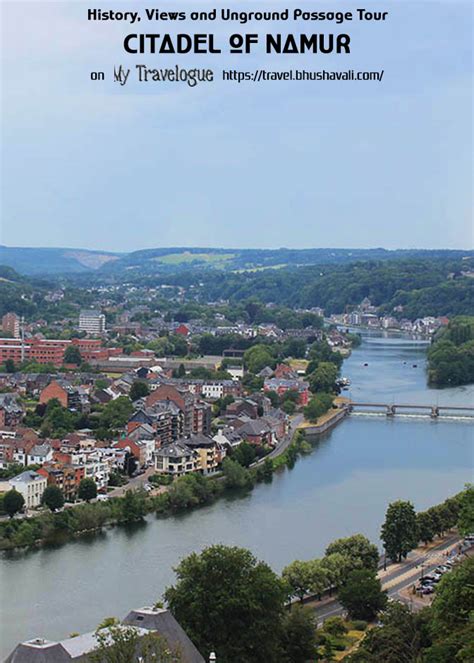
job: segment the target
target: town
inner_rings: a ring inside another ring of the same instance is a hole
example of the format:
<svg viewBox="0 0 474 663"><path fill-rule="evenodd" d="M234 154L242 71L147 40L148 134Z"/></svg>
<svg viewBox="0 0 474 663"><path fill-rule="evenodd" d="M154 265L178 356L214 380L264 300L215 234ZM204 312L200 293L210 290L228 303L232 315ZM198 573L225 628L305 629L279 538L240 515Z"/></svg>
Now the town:
<svg viewBox="0 0 474 663"><path fill-rule="evenodd" d="M190 473L216 474L226 457L232 457L244 442L256 460L271 452L290 435L291 417L309 405L311 393L305 370L308 360L290 359L290 350L304 358L311 347L324 349L336 363L326 362L332 368L326 390L336 385L337 365L352 344L348 337L335 329L326 332L314 327L284 332L273 325L248 326L241 323L230 327L202 325L199 321L186 323L153 319L150 327L129 320L137 311L124 311L117 316L117 323L108 330L105 315L100 309L80 310L72 339L48 338L35 330L44 323L40 320L26 324L14 311L3 315L0 361L6 371L0 374L0 461L3 493L14 489L23 496L26 512L43 507L45 490L52 485L60 490L65 501L72 504L81 497L81 487L93 481L93 496L107 500L107 494L123 494L122 485L141 486L150 491L167 480ZM187 356L195 342L202 346L223 338L221 355ZM134 342L145 346L128 352L109 339L116 333L132 335ZM151 348L162 342L168 343L179 356L162 356ZM230 334L247 342L248 350L225 346ZM278 346L282 361L274 353L277 339L285 339L283 347Z"/></svg>
<svg viewBox="0 0 474 663"><path fill-rule="evenodd" d="M300 423L304 414L313 420L334 404L332 398L315 403L315 394L337 394L347 382L338 376L342 361L359 338L343 327L365 326L378 329L399 329L427 337L449 321L445 318L425 318L412 321L377 315L377 309L367 297L350 313L331 316L324 325L324 309L294 310L294 328L273 323L250 324L244 320L228 320L218 305L209 304L210 316L192 319L185 315L159 315L146 304L115 306L112 296L114 288L100 288L93 294L95 307L79 310L77 320L28 320L10 311L3 316L0 344L0 389L0 467L3 493L14 489L23 496L26 513L43 507L43 496L49 485L58 488L67 504L76 502L91 481L93 497L99 499L124 493L123 486L140 487L151 492L159 489L166 481L191 473L210 475L220 472L224 458L239 458L238 446L249 447L253 462L274 451L291 436L292 417ZM61 303L65 293L57 289L43 296L50 303ZM132 303L138 298L135 285L126 291ZM113 311L113 324L106 323Z"/></svg>

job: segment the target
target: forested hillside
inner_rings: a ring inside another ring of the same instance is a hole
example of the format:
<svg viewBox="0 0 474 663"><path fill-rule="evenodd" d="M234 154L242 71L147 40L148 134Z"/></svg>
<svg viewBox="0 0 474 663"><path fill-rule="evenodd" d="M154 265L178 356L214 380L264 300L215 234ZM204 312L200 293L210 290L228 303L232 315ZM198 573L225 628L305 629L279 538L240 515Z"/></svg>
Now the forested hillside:
<svg viewBox="0 0 474 663"><path fill-rule="evenodd" d="M474 317L463 316L453 319L445 330L441 332L428 352L429 383L440 386L453 386L474 383Z"/></svg>
<svg viewBox="0 0 474 663"><path fill-rule="evenodd" d="M185 286L200 280L199 297L210 300L225 299L236 301L252 298L265 302L310 308L316 306L324 308L327 314L344 312L348 306L359 304L365 297L369 297L374 305L382 307L382 312L392 312L395 306L403 306L403 317L414 318L427 315L438 316L450 316L466 314L474 310L474 279L462 275L471 261L455 261L443 259L431 260L412 259L400 261L359 262L348 265L329 266L322 265L289 270L268 270L258 273L240 273L222 274L202 273L197 277L189 274L176 277L172 282Z"/></svg>

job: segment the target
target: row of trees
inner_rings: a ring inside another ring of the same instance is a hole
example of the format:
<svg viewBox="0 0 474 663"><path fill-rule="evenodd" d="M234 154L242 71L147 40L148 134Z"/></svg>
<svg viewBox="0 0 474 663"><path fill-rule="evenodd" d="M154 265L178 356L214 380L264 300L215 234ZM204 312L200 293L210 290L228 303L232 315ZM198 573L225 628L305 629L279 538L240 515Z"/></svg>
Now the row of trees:
<svg viewBox="0 0 474 663"><path fill-rule="evenodd" d="M22 511L25 505L25 501L23 495L18 490L12 489L3 494L2 501L2 509L10 518ZM64 506L65 500L64 495L61 489L57 486L52 484L46 487L41 498L41 503L53 512L60 510ZM97 486L94 480L90 478L83 478L78 487L78 498L87 502L97 497Z"/></svg>
<svg viewBox="0 0 474 663"><path fill-rule="evenodd" d="M411 502L400 500L389 504L381 531L381 537L387 555L394 561L399 562L406 558L409 552L418 546L419 542L429 543L437 536L441 536L448 530L456 526L462 534L466 534L474 531L474 487L470 485L462 492L454 497L449 498L439 505L434 506L426 511L417 514Z"/></svg>
<svg viewBox="0 0 474 663"><path fill-rule="evenodd" d="M375 573L377 569L379 558L377 547L361 534L357 534L347 538L339 539L329 545L323 558L306 561L296 560L283 569L282 576L287 582L292 594L302 601L307 594L313 593L320 596L327 589L338 589L346 583L351 572L355 570L363 570Z"/></svg>
<svg viewBox="0 0 474 663"><path fill-rule="evenodd" d="M144 491L134 491L128 490L123 497L92 503L85 502L70 508L59 510L62 496L56 490L48 495L48 510L32 518L24 519L12 519L0 523L0 549L9 549L43 543L64 541L77 534L85 532L99 530L106 525L118 523L127 523L139 521L154 507L153 503Z"/></svg>

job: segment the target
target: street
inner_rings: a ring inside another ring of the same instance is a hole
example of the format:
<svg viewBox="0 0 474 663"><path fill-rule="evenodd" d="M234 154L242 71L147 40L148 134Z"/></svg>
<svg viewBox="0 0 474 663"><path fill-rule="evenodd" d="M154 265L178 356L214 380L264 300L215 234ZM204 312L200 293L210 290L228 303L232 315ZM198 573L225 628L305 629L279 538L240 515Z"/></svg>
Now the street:
<svg viewBox="0 0 474 663"><path fill-rule="evenodd" d="M400 595L401 591L413 585L420 578L422 570L425 575L442 563L446 551L457 550L458 546L462 544L462 539L457 535L452 534L437 544L424 548L420 548L410 553L404 562L388 565L386 570L379 570L378 575L385 590L390 598L399 600L405 603L410 603L409 599ZM304 601L305 605L312 608L318 618L318 622L322 622L330 616L344 614L344 609L335 598L326 597L319 601L313 598Z"/></svg>

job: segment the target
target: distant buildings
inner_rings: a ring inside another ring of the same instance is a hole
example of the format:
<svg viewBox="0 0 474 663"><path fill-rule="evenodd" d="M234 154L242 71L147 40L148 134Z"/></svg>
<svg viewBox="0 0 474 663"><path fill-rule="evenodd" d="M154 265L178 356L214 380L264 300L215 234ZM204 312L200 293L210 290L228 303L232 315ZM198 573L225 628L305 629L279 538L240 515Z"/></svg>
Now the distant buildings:
<svg viewBox="0 0 474 663"><path fill-rule="evenodd" d="M86 310L81 310L79 318L79 330L91 335L100 335L104 333L106 320L105 315L98 310L94 309Z"/></svg>
<svg viewBox="0 0 474 663"><path fill-rule="evenodd" d="M83 412L90 410L89 400L84 390L80 387L76 387L66 380L54 380L41 391L39 400L40 404L46 404L53 399L57 399L62 406L68 409Z"/></svg>
<svg viewBox="0 0 474 663"><path fill-rule="evenodd" d="M298 405L304 406L308 405L310 392L309 387L309 383L295 378L292 379L288 378L267 378L264 382L264 391L266 392L271 391L276 392L279 396L283 396L287 391L295 391L298 395Z"/></svg>

